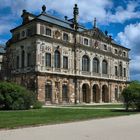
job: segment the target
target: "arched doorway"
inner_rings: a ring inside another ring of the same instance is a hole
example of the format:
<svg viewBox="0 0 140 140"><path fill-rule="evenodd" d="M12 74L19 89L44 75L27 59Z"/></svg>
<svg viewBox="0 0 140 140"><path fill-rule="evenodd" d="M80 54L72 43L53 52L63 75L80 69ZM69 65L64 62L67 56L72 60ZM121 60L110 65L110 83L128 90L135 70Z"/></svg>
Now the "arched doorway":
<svg viewBox="0 0 140 140"><path fill-rule="evenodd" d="M102 102L109 102L108 89L109 88L105 85L103 85L102 88Z"/></svg>
<svg viewBox="0 0 140 140"><path fill-rule="evenodd" d="M116 85L115 90L115 100L118 101L118 96L119 98L118 91L118 87Z"/></svg>
<svg viewBox="0 0 140 140"><path fill-rule="evenodd" d="M82 88L83 102L87 103L91 102L88 100L90 99L89 96L90 96L89 91L89 85L87 84L83 84Z"/></svg>
<svg viewBox="0 0 140 140"><path fill-rule="evenodd" d="M68 86L64 84L62 87L62 101L64 102L68 102Z"/></svg>
<svg viewBox="0 0 140 140"><path fill-rule="evenodd" d="M99 87L96 83L93 87L93 102L98 103L99 103L100 97Z"/></svg>
<svg viewBox="0 0 140 140"><path fill-rule="evenodd" d="M45 86L45 101L48 102L48 101L51 102L52 98L52 82L51 81L47 81L46 85Z"/></svg>

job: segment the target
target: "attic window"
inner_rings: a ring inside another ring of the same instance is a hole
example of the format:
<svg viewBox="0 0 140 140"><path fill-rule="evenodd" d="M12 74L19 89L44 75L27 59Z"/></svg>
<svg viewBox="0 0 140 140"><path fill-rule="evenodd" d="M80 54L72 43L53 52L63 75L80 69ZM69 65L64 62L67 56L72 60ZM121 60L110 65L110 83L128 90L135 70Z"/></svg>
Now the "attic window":
<svg viewBox="0 0 140 140"><path fill-rule="evenodd" d="M84 38L84 45L88 45L88 39L86 38Z"/></svg>
<svg viewBox="0 0 140 140"><path fill-rule="evenodd" d="M104 44L104 50L107 50L107 45Z"/></svg>
<svg viewBox="0 0 140 140"><path fill-rule="evenodd" d="M22 37L25 37L25 31L22 31Z"/></svg>
<svg viewBox="0 0 140 140"><path fill-rule="evenodd" d="M64 41L68 41L69 38L67 33L64 33L63 35L63 39Z"/></svg>
<svg viewBox="0 0 140 140"><path fill-rule="evenodd" d="M124 58L126 55L126 53L124 51L123 54Z"/></svg>
<svg viewBox="0 0 140 140"><path fill-rule="evenodd" d="M47 28L46 29L46 34L47 36L51 36L51 29Z"/></svg>
<svg viewBox="0 0 140 140"><path fill-rule="evenodd" d="M115 54L119 53L118 52L116 48L115 50Z"/></svg>

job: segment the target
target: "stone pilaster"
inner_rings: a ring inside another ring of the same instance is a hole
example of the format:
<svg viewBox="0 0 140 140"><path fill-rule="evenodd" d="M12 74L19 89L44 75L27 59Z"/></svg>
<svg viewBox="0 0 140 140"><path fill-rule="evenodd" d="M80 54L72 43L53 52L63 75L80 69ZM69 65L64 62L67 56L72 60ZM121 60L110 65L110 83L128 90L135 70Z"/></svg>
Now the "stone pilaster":
<svg viewBox="0 0 140 140"><path fill-rule="evenodd" d="M59 85L59 103L62 103L62 82L60 80L58 87Z"/></svg>
<svg viewBox="0 0 140 140"><path fill-rule="evenodd" d="M102 103L102 84L100 84L100 97L99 102Z"/></svg>
<svg viewBox="0 0 140 140"><path fill-rule="evenodd" d="M53 104L57 102L54 100L56 100L55 97L55 84L53 80L52 85L52 102Z"/></svg>
<svg viewBox="0 0 140 140"><path fill-rule="evenodd" d="M91 85L90 88L90 103L93 103L93 89Z"/></svg>

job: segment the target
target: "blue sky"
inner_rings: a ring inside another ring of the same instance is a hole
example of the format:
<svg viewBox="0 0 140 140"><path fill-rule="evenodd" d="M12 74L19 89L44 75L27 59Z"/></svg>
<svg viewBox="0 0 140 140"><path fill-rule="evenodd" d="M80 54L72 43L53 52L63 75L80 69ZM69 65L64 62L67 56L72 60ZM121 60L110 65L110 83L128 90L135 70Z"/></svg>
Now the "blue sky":
<svg viewBox="0 0 140 140"><path fill-rule="evenodd" d="M43 4L45 4L47 8L47 12L59 17L62 18L66 15L70 18L72 17L74 4L77 3L79 8L79 22L84 25L88 28L92 28L93 21L95 16L97 19L97 26L104 31L106 30L108 31L110 35L112 35L115 40L126 47L130 48L131 49L130 56L131 60L130 65L131 80L140 80L140 1L138 0L0 0L0 44L3 44L11 37L10 30L11 29L21 24L21 17L20 17L23 9L25 9L29 12L36 14L38 14L41 12L41 8Z"/></svg>

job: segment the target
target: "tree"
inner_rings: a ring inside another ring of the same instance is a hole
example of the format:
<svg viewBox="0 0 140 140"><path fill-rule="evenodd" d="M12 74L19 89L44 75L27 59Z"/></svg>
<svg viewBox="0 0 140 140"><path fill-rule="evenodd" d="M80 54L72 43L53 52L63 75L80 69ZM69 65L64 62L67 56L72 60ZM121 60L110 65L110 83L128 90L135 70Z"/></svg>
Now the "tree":
<svg viewBox="0 0 140 140"><path fill-rule="evenodd" d="M33 103L35 99L34 93L21 86L14 83L4 82L0 82L0 109L10 110L14 110L29 109Z"/></svg>
<svg viewBox="0 0 140 140"><path fill-rule="evenodd" d="M130 107L134 109L140 110L140 82L138 81L135 81L131 82L129 86L123 90L122 95L124 99L124 103L127 111L128 111Z"/></svg>

